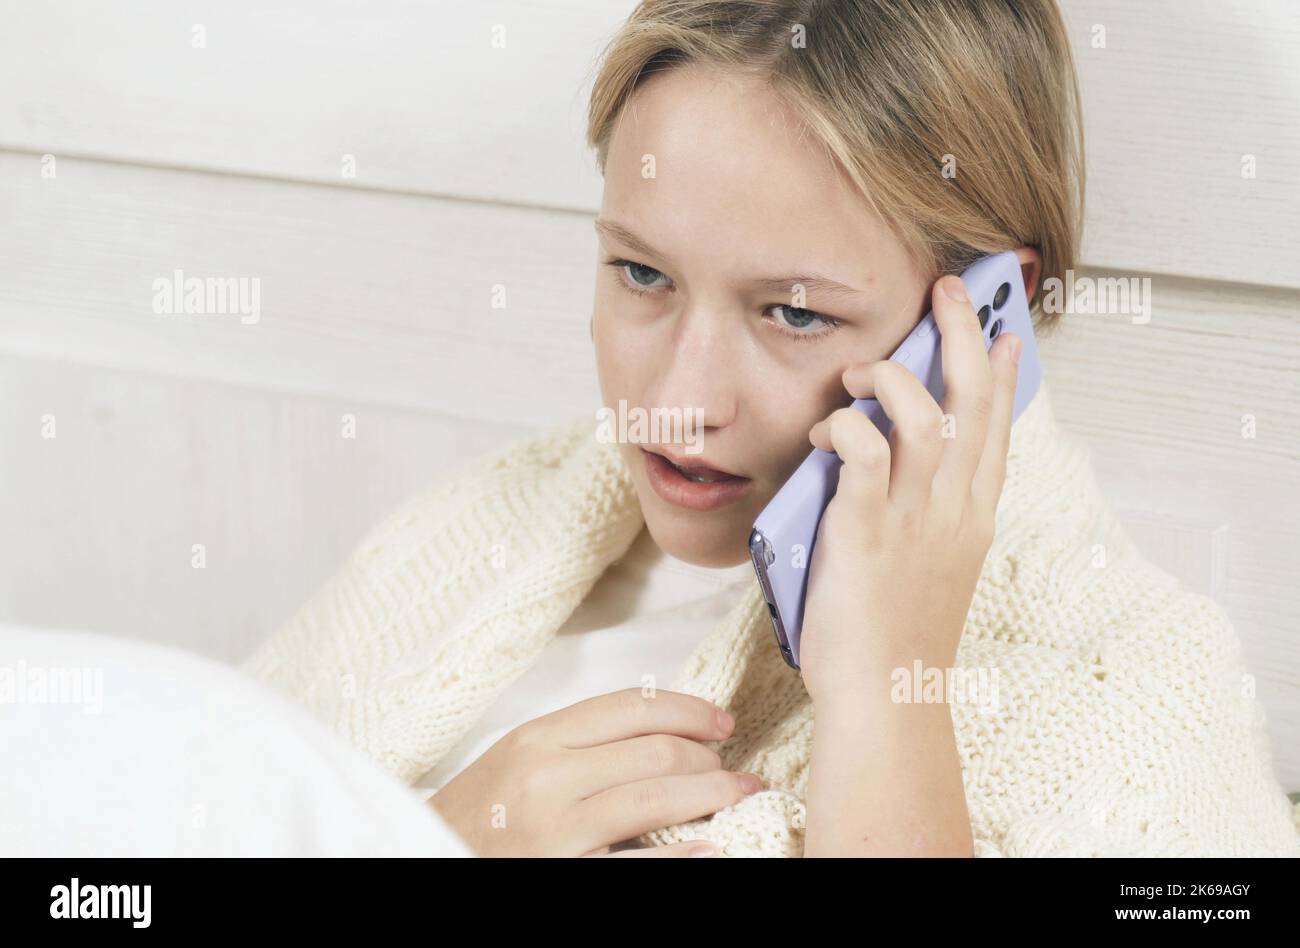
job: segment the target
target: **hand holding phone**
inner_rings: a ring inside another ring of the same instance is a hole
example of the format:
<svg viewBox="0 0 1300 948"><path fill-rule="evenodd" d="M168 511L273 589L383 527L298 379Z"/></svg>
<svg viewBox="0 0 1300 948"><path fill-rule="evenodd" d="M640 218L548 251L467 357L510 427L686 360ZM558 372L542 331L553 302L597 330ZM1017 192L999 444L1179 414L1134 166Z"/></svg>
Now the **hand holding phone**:
<svg viewBox="0 0 1300 948"><path fill-rule="evenodd" d="M823 514L834 495L842 462L837 454L815 448L757 517L749 541L750 554L765 597L779 647L787 663L798 670L806 596L815 543ZM1019 260L1014 252L1009 251L979 260L960 275L979 317L985 351L1002 332L1013 332L1022 342L1012 416L1017 418L1039 389L1041 371ZM940 405L944 398L941 341L932 311L923 318L889 359L910 369ZM887 439L893 426L876 398L864 398L854 401L851 407L867 415Z"/></svg>

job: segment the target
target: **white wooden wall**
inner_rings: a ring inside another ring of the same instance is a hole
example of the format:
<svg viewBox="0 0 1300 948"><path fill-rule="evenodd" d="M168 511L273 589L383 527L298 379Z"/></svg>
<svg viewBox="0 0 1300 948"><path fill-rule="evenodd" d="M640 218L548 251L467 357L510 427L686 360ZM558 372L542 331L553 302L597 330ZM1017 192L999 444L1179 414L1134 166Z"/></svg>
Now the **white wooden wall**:
<svg viewBox="0 0 1300 948"><path fill-rule="evenodd" d="M235 660L289 616L384 512L467 456L594 406L597 395L587 330L596 248L591 226L601 183L582 141L585 95L599 48L634 4L629 0L499 0L475 3L326 2L288 10L235 0L214 9L198 0L123 4L5 0L0 3L0 620L89 629L164 641ZM1226 605L1242 637L1268 713L1279 773L1288 789L1300 790L1300 324L1300 177L1300 7L1284 0L1065 1L1087 108L1090 172L1085 275L1150 275L1157 307L1148 326L1120 317L1076 317L1043 344L1058 414L1090 444L1104 486L1149 556ZM192 275L259 277L262 318L154 315L151 282L180 268ZM488 307L494 284L507 287L507 309ZM191 568L193 544L206 547L206 569ZM1240 436L1245 414L1257 417L1258 437ZM356 416L356 439L341 437L343 415ZM1254 155L1256 177L1242 177L1243 155ZM56 438L41 437L44 418L54 416Z"/></svg>

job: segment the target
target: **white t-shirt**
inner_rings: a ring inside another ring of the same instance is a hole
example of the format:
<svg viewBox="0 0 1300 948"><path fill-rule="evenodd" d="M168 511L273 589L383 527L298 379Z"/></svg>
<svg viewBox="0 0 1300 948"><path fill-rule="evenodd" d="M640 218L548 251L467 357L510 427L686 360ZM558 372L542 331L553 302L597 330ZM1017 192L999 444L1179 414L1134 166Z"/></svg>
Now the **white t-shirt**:
<svg viewBox="0 0 1300 948"><path fill-rule="evenodd" d="M737 603L746 587L757 581L749 561L727 568L710 568L693 565L663 553L644 527L624 557L610 566L531 666L499 696L455 747L414 785L419 788L440 789L508 732L529 721L588 698L627 688L669 688L698 644Z"/></svg>

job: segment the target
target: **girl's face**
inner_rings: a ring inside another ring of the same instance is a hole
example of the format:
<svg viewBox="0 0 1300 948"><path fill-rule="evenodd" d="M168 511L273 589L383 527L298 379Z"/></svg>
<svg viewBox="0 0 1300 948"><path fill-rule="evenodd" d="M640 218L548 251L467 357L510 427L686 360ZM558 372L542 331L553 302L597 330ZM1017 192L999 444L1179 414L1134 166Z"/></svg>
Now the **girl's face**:
<svg viewBox="0 0 1300 948"><path fill-rule="evenodd" d="M840 170L800 128L798 118L760 83L685 64L656 75L639 87L621 117L608 149L603 199L597 226L600 246L592 328L602 396L612 421L640 410L669 409L701 419L697 446L619 442L651 534L661 550L705 567L733 565L745 560L751 522L808 453L811 426L850 400L840 376L850 365L887 358L928 309L929 282L907 255L901 243L855 191ZM742 478L718 485L692 485L644 448Z"/></svg>

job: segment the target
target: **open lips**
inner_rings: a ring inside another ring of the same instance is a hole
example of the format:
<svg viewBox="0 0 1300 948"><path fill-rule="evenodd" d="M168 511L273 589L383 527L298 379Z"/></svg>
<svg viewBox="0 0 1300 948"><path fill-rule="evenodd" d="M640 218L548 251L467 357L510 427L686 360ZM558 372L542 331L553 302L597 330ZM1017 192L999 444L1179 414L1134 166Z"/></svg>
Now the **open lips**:
<svg viewBox="0 0 1300 948"><path fill-rule="evenodd" d="M697 483L713 483L731 480L744 479L739 475L733 474L724 470L697 463L677 459L663 451L652 451L667 462L674 469L688 479Z"/></svg>

